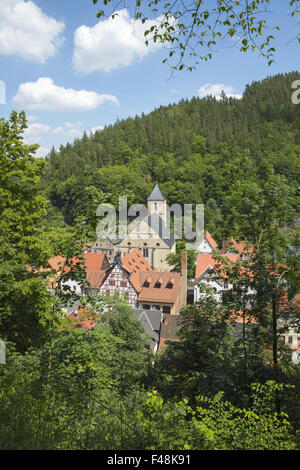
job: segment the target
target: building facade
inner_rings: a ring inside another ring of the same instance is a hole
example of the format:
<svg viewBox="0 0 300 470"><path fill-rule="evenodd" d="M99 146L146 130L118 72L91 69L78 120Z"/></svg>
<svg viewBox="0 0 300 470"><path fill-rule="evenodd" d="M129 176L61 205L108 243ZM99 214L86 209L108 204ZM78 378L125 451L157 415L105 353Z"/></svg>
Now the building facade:
<svg viewBox="0 0 300 470"><path fill-rule="evenodd" d="M168 217L167 206L167 202L158 185L156 185L147 201L147 216L131 224L127 235L123 240L100 239L96 239L91 248L91 253L101 253L106 254L111 263L119 251L123 257L137 247L153 269L161 271L171 269L166 260L167 255L176 252L176 242L172 234L167 227Z"/></svg>

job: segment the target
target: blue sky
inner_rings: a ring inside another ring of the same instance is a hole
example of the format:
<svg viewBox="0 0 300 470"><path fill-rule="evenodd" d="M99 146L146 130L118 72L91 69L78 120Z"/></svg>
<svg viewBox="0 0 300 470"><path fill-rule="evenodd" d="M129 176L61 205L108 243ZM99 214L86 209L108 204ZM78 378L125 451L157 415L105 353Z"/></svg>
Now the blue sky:
<svg viewBox="0 0 300 470"><path fill-rule="evenodd" d="M124 10L117 22L106 19L99 21L96 17L97 8L91 0L0 0L0 79L6 88L6 104L0 99L0 116L7 118L12 110L25 109L30 124L25 136L26 143L40 143L39 156L45 156L53 144L56 148L82 136L84 131L89 132L124 118L148 113L159 106L177 102L181 99L220 93L222 88L230 95L241 96L246 84L279 73L299 70L299 45L294 38L300 30L300 15L292 19L289 15L288 0L271 0L272 13L268 14L269 22L282 28L276 35L276 62L269 67L265 60L250 53L243 54L228 41L218 46L212 60L200 64L195 72L175 72L171 77L170 68L162 62L167 52L159 46L146 48L143 43L143 28L140 22L132 22L132 12Z"/></svg>

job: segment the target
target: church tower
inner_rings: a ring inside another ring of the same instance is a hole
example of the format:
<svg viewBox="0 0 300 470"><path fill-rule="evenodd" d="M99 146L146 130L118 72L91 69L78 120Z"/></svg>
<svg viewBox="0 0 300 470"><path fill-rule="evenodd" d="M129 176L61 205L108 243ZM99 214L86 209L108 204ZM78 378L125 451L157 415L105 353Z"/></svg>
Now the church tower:
<svg viewBox="0 0 300 470"><path fill-rule="evenodd" d="M157 213L161 218L164 222L166 225L167 221L167 204L165 196L162 193L158 185L159 184L156 184L151 194L147 200L148 215L155 213Z"/></svg>

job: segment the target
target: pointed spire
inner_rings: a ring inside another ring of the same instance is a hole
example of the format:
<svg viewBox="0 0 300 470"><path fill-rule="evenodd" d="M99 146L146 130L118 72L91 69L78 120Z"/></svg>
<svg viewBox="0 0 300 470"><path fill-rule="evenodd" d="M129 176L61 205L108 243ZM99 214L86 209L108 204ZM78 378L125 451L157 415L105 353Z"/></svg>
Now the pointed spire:
<svg viewBox="0 0 300 470"><path fill-rule="evenodd" d="M165 201L166 199L164 195L162 193L158 185L159 184L156 184L151 194L148 199L148 201Z"/></svg>

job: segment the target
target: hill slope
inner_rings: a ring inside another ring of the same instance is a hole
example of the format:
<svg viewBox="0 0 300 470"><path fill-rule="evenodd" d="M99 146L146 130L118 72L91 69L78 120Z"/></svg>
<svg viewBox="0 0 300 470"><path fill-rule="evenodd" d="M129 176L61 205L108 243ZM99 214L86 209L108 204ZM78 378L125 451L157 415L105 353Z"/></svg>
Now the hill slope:
<svg viewBox="0 0 300 470"><path fill-rule="evenodd" d="M84 212L90 198L84 188L92 186L115 197L129 190L130 202L145 202L155 181L159 183L169 203L206 203L206 227L218 238L226 236L231 230L224 223L223 197L230 192L230 187L237 178L245 177L255 171L263 178L266 167L272 166L275 172L286 176L291 183L299 182L300 168L300 107L291 103L292 81L300 79L299 72L278 75L247 85L241 100L225 97L219 101L212 97L183 100L176 104L158 108L149 114L126 119L95 133L61 147L58 151L52 150L47 159L44 183L53 206L62 212L66 222L71 223L77 212Z"/></svg>

